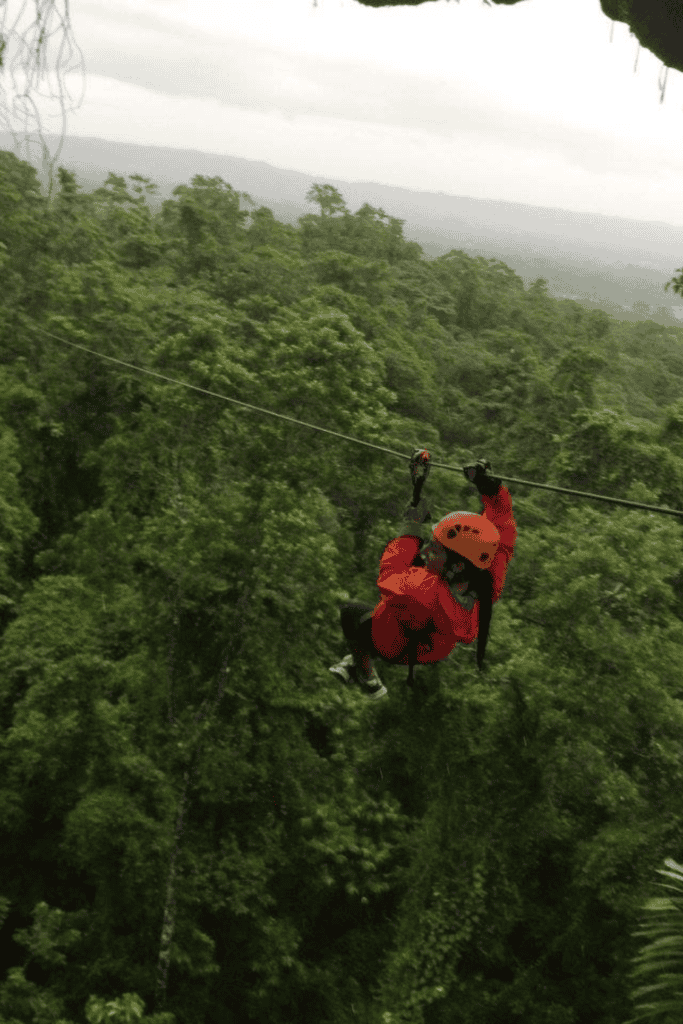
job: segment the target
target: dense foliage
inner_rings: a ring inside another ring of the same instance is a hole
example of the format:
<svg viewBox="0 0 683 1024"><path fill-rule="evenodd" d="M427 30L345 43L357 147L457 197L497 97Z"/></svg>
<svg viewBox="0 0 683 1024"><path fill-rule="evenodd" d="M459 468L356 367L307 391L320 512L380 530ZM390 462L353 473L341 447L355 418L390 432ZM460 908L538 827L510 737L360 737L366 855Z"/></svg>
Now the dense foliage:
<svg viewBox="0 0 683 1024"><path fill-rule="evenodd" d="M345 594L373 601L378 559L409 493L407 462L141 374L60 343L56 337L221 394L406 453L424 444L451 466L485 454L499 473L683 509L683 331L650 323L623 323L550 295L542 278L528 288L505 264L456 252L431 261L403 237L401 222L367 205L353 214L330 185L311 190L319 210L292 229L218 179L195 178L153 215L147 201L155 185L134 174L86 195L66 170L50 203L41 194L33 168L4 151L0 157L0 845L0 1023L5 1024L317 1022L321 1024L619 1024L632 1014L630 970L640 944L635 932L658 865L683 855L682 541L678 519L511 486L520 536L503 597L495 608L485 674L476 673L472 645L420 673L414 696L400 667L381 670L390 697L375 707L341 686L327 669L344 651L336 608ZM479 505L461 475L434 469L427 488L434 515Z"/></svg>

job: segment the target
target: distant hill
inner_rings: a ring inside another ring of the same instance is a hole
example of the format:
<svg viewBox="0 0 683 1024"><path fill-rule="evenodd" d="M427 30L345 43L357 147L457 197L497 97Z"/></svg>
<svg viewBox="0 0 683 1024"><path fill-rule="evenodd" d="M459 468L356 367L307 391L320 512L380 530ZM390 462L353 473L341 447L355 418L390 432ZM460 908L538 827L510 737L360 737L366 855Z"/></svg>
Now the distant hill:
<svg viewBox="0 0 683 1024"><path fill-rule="evenodd" d="M74 172L86 192L102 184L110 171L120 174L140 173L158 183L160 201L170 197L177 184L190 182L194 175L220 176L236 189L247 192L258 205L267 205L279 219L294 224L302 214L314 210L304 199L313 181L334 184L354 212L366 202L404 221L404 236L419 243L428 256L437 256L454 249L505 261L528 283L541 276L548 279L550 293L606 309L619 318L642 319L647 316L671 324L683 311L682 299L662 289L683 262L683 227L638 220L412 190L367 182L352 182L274 167L264 162L191 150L142 146L93 138L69 137L65 142L59 162ZM11 136L0 133L0 149L14 150ZM649 315L641 305L639 315L632 312L634 302L650 306Z"/></svg>

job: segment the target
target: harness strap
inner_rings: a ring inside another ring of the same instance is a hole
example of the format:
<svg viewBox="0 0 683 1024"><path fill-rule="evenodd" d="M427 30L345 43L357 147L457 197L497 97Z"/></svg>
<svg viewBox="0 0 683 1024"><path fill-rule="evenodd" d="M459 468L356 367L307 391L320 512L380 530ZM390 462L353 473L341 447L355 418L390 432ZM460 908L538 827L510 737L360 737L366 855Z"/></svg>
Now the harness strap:
<svg viewBox="0 0 683 1024"><path fill-rule="evenodd" d="M408 675L406 681L406 685L410 687L414 687L414 670L415 666L418 662L417 651L418 643L420 639L420 634L414 632L412 637L408 642L407 648L408 666Z"/></svg>
<svg viewBox="0 0 683 1024"><path fill-rule="evenodd" d="M408 676L406 680L406 685L413 687L415 682L414 677L414 666L418 663L417 652L418 643L422 638L421 631L410 631L414 634L409 640L407 645L408 667ZM366 622L371 619L374 613L374 609L362 615L359 621L359 625L363 625Z"/></svg>

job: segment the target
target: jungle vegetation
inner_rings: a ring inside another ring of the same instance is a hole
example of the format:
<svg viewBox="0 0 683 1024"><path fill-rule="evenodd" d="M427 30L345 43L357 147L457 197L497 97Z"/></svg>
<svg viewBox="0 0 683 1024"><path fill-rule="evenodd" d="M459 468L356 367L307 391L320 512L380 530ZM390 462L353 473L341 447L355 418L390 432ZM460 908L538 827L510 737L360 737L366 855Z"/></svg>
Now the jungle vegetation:
<svg viewBox="0 0 683 1024"><path fill-rule="evenodd" d="M642 951L641 928L664 861L683 858L682 537L678 518L511 485L519 538L503 595L495 607L484 674L476 671L473 644L417 674L417 693L407 693L402 667L379 667L390 696L375 707L341 686L327 669L344 652L337 607L345 595L374 602L378 561L410 494L407 461L248 410L69 347L60 338L174 379L407 454L420 445L453 467L485 454L495 473L683 509L683 330L646 321L630 323L549 295L543 278L528 286L504 263L453 252L432 260L403 238L401 221L367 205L352 213L331 185L311 190L319 211L288 227L217 178L197 177L152 213L153 182L133 173L87 195L63 167L53 196L44 197L31 165L0 151L0 897L0 1023L5 1024L249 1024L512 1024L621 1024L633 1015L634 960ZM461 474L433 468L425 491L434 517L479 503Z"/></svg>

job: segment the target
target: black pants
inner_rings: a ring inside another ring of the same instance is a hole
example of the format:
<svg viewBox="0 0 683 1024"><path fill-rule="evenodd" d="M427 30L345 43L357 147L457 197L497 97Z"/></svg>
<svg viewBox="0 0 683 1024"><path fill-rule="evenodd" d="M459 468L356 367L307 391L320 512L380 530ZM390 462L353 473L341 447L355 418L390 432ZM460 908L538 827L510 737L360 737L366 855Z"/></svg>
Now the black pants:
<svg viewBox="0 0 683 1024"><path fill-rule="evenodd" d="M346 602L340 608L341 627L348 644L353 653L367 654L373 657L380 657L372 640L372 623L371 616L374 606L360 602ZM367 615L366 621L360 621Z"/></svg>
<svg viewBox="0 0 683 1024"><path fill-rule="evenodd" d="M349 646L354 655L368 655L372 658L378 658L387 665L403 664L403 657L391 659L384 656L377 650L372 639L372 620L371 615L375 606L361 602L347 602L340 606L340 614L342 630Z"/></svg>
<svg viewBox="0 0 683 1024"><path fill-rule="evenodd" d="M371 614L375 606L360 602L346 602L340 606L341 625L345 638L355 657L368 655L372 658L379 658L387 665L405 664L404 659L405 655L394 659L387 658L378 652L372 639L372 621ZM430 643L431 637L427 629L413 634L413 643L422 642ZM412 656L416 657L416 649Z"/></svg>

